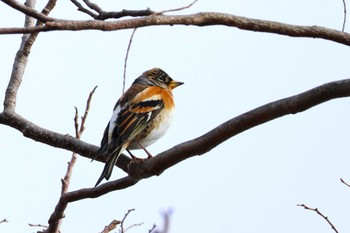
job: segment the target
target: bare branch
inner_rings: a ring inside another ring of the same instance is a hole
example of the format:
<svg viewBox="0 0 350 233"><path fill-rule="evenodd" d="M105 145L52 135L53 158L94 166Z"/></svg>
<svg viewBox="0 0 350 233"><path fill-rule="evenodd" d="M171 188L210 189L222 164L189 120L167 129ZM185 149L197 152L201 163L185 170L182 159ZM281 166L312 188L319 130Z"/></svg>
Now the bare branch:
<svg viewBox="0 0 350 233"><path fill-rule="evenodd" d="M346 23L347 12L346 1L344 0L342 0L343 4L343 9L344 13L343 20L342 32L344 32Z"/></svg>
<svg viewBox="0 0 350 233"><path fill-rule="evenodd" d="M118 19L124 17L130 16L131 17L141 17L153 15L159 15L163 14L167 12L171 12L183 10L189 8L197 2L199 0L196 0L190 4L186 6L178 8L157 12L153 11L148 8L145 10L127 10L123 9L122 11L116 12L111 12L105 11L100 7L96 4L91 2L88 0L83 0L86 5L91 9L97 12L98 14L93 13L93 12L81 5L78 1L79 0L71 0L78 8L78 10L87 14L93 18L99 20L113 19L111 18Z"/></svg>
<svg viewBox="0 0 350 233"><path fill-rule="evenodd" d="M23 76L26 66L31 48L35 41L38 34L38 32L29 35L25 33L22 37L22 41L19 49L15 57L14 63L12 71L10 80L6 90L4 104L4 110L15 111L16 102L16 98L19 87L22 81ZM55 6L56 0L49 0L47 4L42 11L42 13L38 13L46 17L49 13ZM25 4L28 6L20 4L15 1L11 0L5 0L4 3L10 3L16 6L19 5L31 10L35 7L32 0L27 0ZM31 28L34 23L34 19L26 15L25 24L25 28ZM39 21L35 25L40 27L43 23Z"/></svg>
<svg viewBox="0 0 350 233"><path fill-rule="evenodd" d="M80 139L85 128L85 124L89 111L93 95L97 87L96 85L94 88L89 94L86 104L84 115L82 118L82 122L79 130L78 114L78 110L75 106L74 129L75 127L76 137L78 139ZM77 158L77 157L76 153L73 153L70 162L68 162L68 165L66 173L63 179L61 179L62 184L61 191L61 196L68 192L70 181L73 172L73 168L76 162ZM59 219L47 232L51 232L55 233L55 232L59 231L62 220L63 219ZM57 213L55 214L64 216L64 212L65 208L61 208L62 213Z"/></svg>
<svg viewBox="0 0 350 233"><path fill-rule="evenodd" d="M191 7L199 0L196 0L194 1L188 5L183 7L172 9L166 10L159 12L155 13L155 15L159 15L169 12L180 11Z"/></svg>
<svg viewBox="0 0 350 233"><path fill-rule="evenodd" d="M300 94L269 103L238 116L227 121L205 134L195 139L182 143L147 160L140 163L130 163L130 159L126 156L121 156L118 161L117 166L130 174L137 180L140 178L146 178L156 174L160 174L165 170L174 165L188 158L206 153L228 139L238 134L256 126L289 114L295 114L306 110L317 105L330 100L350 96L350 79L335 81L322 85ZM43 143L56 147L69 150L91 159L98 150L98 147L79 140L71 136L57 133L40 127L25 119L13 111L5 111L0 114L0 124L5 124L22 132L24 136ZM101 156L96 160L106 162L106 156ZM139 166L139 168L129 169L133 166Z"/></svg>
<svg viewBox="0 0 350 233"><path fill-rule="evenodd" d="M8 223L8 220L6 218L2 220L1 219L0 224L3 223Z"/></svg>
<svg viewBox="0 0 350 233"><path fill-rule="evenodd" d="M0 36L1 34L3 35L20 34L43 32L48 31L52 31L52 29L50 27L41 25L43 26L27 27L20 27L4 28L0 28Z"/></svg>
<svg viewBox="0 0 350 233"><path fill-rule="evenodd" d="M48 226L47 225L37 224L33 224L29 223L28 225L32 227L36 227L47 228Z"/></svg>
<svg viewBox="0 0 350 233"><path fill-rule="evenodd" d="M14 0L2 0L2 2L23 13L28 16L30 16L42 22L52 21L56 19L47 16L47 13L46 15L35 10L33 7L22 4Z"/></svg>
<svg viewBox="0 0 350 233"><path fill-rule="evenodd" d="M340 181L344 184L350 188L350 184L349 184L346 182L341 178L340 177Z"/></svg>
<svg viewBox="0 0 350 233"><path fill-rule="evenodd" d="M108 233L115 229L118 224L120 224L120 221L117 220L113 220L109 225L105 226L105 227L101 233Z"/></svg>
<svg viewBox="0 0 350 233"><path fill-rule="evenodd" d="M71 158L70 162L68 162L67 170L65 175L63 179L61 180L62 184L61 191L61 195L62 195L67 192L69 187L70 181L71 175L72 177L73 168L76 162L77 158L77 157L76 153L73 153Z"/></svg>
<svg viewBox="0 0 350 233"><path fill-rule="evenodd" d="M54 232L53 230L56 228L59 221L61 219L64 217L64 211L68 203L80 200L84 197L85 198L95 198L102 195L114 190L119 190L124 189L133 185L139 181L130 177L125 177L115 181L109 182L101 185L95 188L87 188L65 193L66 194L62 195L57 205L56 204L55 210L50 217L48 230L45 232Z"/></svg>
<svg viewBox="0 0 350 233"><path fill-rule="evenodd" d="M70 0L74 3L73 4L77 6L78 10L89 15L90 16L94 19L99 20L113 19L118 19L124 17L130 16L131 17L137 17L148 16L157 13L149 9L143 10L124 10L117 12L111 12L105 11L95 3L93 3L88 0L83 0L86 5L91 9L97 12L99 14L97 14L86 8L80 3L76 0Z"/></svg>
<svg viewBox="0 0 350 233"><path fill-rule="evenodd" d="M124 233L130 229L134 227L140 226L144 224L143 222L139 223L136 223L131 225L125 229L123 233Z"/></svg>
<svg viewBox="0 0 350 233"><path fill-rule="evenodd" d="M80 139L81 136L85 129L85 123L89 112L92 99L94 93L97 88L97 86L95 86L91 92L89 94L87 101L85 110L84 115L82 118L81 127L80 125L79 133L79 137L76 138Z"/></svg>
<svg viewBox="0 0 350 233"><path fill-rule="evenodd" d="M131 212L136 210L134 209L129 209L125 215L124 216L120 224L122 225L120 225L121 229L121 233L122 233L126 232L124 230L124 223L127 217L130 213Z"/></svg>
<svg viewBox="0 0 350 233"><path fill-rule="evenodd" d="M126 92L125 91L126 74L127 65L128 57L131 46L132 41L135 33L137 29L138 28L134 28L130 38L129 41L127 49L125 58L124 63L124 69L123 78L122 93Z"/></svg>
<svg viewBox="0 0 350 233"><path fill-rule="evenodd" d="M298 204L297 206L303 207L305 209L310 210L315 212L328 222L328 223L335 232L338 233L338 232L333 223L329 220L327 216L323 215L317 208L311 208L307 206L304 204Z"/></svg>
<svg viewBox="0 0 350 233"><path fill-rule="evenodd" d="M95 19L101 20L112 19L110 18L118 19L124 17L129 17L127 16L134 17L141 17L153 15L155 12L148 8L144 10L127 10L123 9L122 11L118 12L105 12L107 11L100 12L100 13Z"/></svg>
<svg viewBox="0 0 350 233"><path fill-rule="evenodd" d="M79 116L77 107L74 107L75 109L74 123L75 133L75 137L79 139L79 124L78 120Z"/></svg>
<svg viewBox="0 0 350 233"><path fill-rule="evenodd" d="M83 5L78 2L80 1L75 0L71 0L72 3L76 6L77 6L79 12L80 11L87 14L93 18L94 18L94 19L98 17L98 14L96 14L83 6Z"/></svg>
<svg viewBox="0 0 350 233"><path fill-rule="evenodd" d="M88 0L84 0L85 4L91 9L96 11L97 13L102 14L100 13L104 12L101 7L100 7L96 4L91 2Z"/></svg>
<svg viewBox="0 0 350 233"><path fill-rule="evenodd" d="M128 57L130 50L133 38L137 29L138 28L134 28L129 41L128 45L124 62L124 69L123 78L122 93L126 92L125 91L126 74L127 66ZM188 8L195 4L198 0L196 0L187 6L179 8L167 10L160 12L154 13L154 15L159 15L165 13L165 12L178 11ZM97 10L99 10L100 13L102 9L98 7ZM93 8L95 6L93 5L89 7ZM83 1L87 1L89 0L85 0Z"/></svg>
<svg viewBox="0 0 350 233"><path fill-rule="evenodd" d="M28 43L29 34L23 34L20 48L16 54L11 75L9 83L6 90L4 104L4 110L8 110L15 111L16 103L16 98L19 87L22 81L23 76L26 66L31 47ZM32 27L34 24L34 19L26 15L25 20L24 27ZM34 6L35 1L27 0L25 4L29 6L22 5L30 9Z"/></svg>
<svg viewBox="0 0 350 233"><path fill-rule="evenodd" d="M0 34L28 33L46 31L66 30L70 31L87 30L93 30L110 31L135 28L141 27L161 25L189 25L198 26L221 25L238 28L243 30L272 33L282 35L294 37L319 38L332 41L346 45L350 45L350 34L336 30L317 26L300 26L282 23L271 21L254 19L221 13L210 12L187 15L178 15L174 16L160 15L154 15L146 17L108 22L92 20L86 21L58 20L50 22L47 22L45 26L36 27L14 28L10 28L0 29Z"/></svg>
<svg viewBox="0 0 350 233"><path fill-rule="evenodd" d="M153 224L152 228L150 230L149 228L149 233L152 233L155 228L156 228L156 224Z"/></svg>

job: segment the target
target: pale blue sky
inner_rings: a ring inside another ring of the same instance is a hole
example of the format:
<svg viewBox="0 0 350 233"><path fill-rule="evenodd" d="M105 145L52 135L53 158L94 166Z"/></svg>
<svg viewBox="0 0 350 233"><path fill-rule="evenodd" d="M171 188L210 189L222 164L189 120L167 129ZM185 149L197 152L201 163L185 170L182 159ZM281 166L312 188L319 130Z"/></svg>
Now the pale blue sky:
<svg viewBox="0 0 350 233"><path fill-rule="evenodd" d="M170 232L238 232L242 233L261 232L278 233L310 232L327 233L333 231L321 217L296 205L302 203L319 208L336 226L340 232L349 232L350 189L339 182L340 176L350 182L349 131L349 99L339 99L315 107L306 112L281 118L243 133L227 141L203 156L189 159L164 172L161 176L144 180L129 189L111 193L97 199L79 201L68 206L61 232L98 232L113 219L121 219L129 208L136 208L125 225L144 222L141 226L129 232L147 232L153 224L162 225L161 212L173 208ZM160 67L175 79L186 83L174 91L177 108L173 125L164 137L148 149L156 154L177 144L201 135L221 123L265 103L296 94L330 81L349 78L350 49L346 46L319 39L294 38L264 33L249 32L222 26L201 27L177 26L146 27L136 31L129 58L127 86L146 69ZM124 57L131 30L116 32L87 31L83 32L52 32L40 34L33 48L17 101L17 112L38 125L62 133L73 134L74 105L83 113L87 96L95 85L99 86L94 96L83 140L98 145L115 103L121 94ZM0 171L2 179L0 206L0 219L7 218L9 223L0 225L0 232L36 232L26 224L46 224L57 202L63 177L71 152L55 148L27 139L14 129L0 125L2 156ZM311 0L305 1L252 0L246 1L217 1L199 0L192 8L175 14L184 14L205 11L217 11L243 16L301 25L319 25L341 30L343 17L342 1ZM1 103L9 79L14 56L19 46L20 35L0 36L0 83ZM71 190L93 186L103 169L103 164L79 157L72 177ZM152 8L156 10L175 8L191 3L186 1L154 1L105 1L105 10ZM0 26L22 26L23 16L4 4L0 4L1 19ZM72 19L89 19L84 14L77 12L72 4L59 1L53 17ZM122 171L114 169L112 180L124 176ZM46 1L39 1L41 8Z"/></svg>

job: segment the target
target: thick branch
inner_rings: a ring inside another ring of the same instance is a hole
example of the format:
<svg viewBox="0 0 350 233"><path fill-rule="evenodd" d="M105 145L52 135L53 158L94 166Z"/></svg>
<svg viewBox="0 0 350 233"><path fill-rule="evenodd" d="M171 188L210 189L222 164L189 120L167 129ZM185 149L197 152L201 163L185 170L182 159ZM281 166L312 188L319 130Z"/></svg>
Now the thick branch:
<svg viewBox="0 0 350 233"><path fill-rule="evenodd" d="M45 129L29 121L18 114L12 111L5 111L0 114L0 124L7 125L18 130L23 133L24 136L51 146L60 148L68 150L79 154L91 159L95 155L98 150L98 147L84 142L70 135L66 134L62 134ZM120 156L118 166L125 171L127 164L130 160L127 156ZM101 157L95 159L98 161L105 161L105 158Z"/></svg>
<svg viewBox="0 0 350 233"><path fill-rule="evenodd" d="M271 21L254 19L221 13L207 12L188 15L179 15L173 16L159 15L155 15L139 18L109 22L92 20L85 21L59 20L47 22L45 26L38 27L18 28L10 28L0 29L0 34L27 33L44 31L67 30L71 31L86 30L93 30L110 31L150 26L163 25L185 25L200 26L221 25L238 28L243 30L272 33L294 37L319 38L336 42L346 45L350 45L350 34L336 30L317 26L299 26Z"/></svg>
<svg viewBox="0 0 350 233"><path fill-rule="evenodd" d="M350 96L350 79L346 79L325 84L300 94L264 105L234 118L222 124L205 134L195 139L180 144L152 158L139 163L139 162L128 163L131 161L125 156L121 156L117 165L137 180L159 174L170 167L188 158L206 153L228 139L251 128L288 114L295 114L306 110L317 105L332 99ZM92 158L97 151L98 147L79 140L71 136L57 133L40 127L34 124L15 113L11 111L6 111L0 114L0 123L8 125L21 131L23 135L37 141L56 147L69 150L77 153L88 158ZM105 161L105 158L99 158L100 161Z"/></svg>

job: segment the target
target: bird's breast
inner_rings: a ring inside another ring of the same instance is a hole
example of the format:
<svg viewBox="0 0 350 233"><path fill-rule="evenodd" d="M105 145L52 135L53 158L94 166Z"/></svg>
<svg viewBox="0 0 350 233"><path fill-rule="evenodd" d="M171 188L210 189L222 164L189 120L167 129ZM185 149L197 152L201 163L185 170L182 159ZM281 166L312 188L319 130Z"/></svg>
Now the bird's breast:
<svg viewBox="0 0 350 233"><path fill-rule="evenodd" d="M150 122L140 134L139 133L128 148L132 150L136 149L140 149L142 148L139 146L139 142L143 147L147 147L149 146L155 142L164 135L169 128L171 124L173 117L174 111L174 107L171 108L166 109L164 109Z"/></svg>

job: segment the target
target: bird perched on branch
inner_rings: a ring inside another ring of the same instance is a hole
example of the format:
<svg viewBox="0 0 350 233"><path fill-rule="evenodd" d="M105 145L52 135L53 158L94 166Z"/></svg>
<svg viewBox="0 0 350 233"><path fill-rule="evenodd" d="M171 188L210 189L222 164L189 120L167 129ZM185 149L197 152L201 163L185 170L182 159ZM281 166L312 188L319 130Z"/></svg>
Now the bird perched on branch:
<svg viewBox="0 0 350 233"><path fill-rule="evenodd" d="M120 98L115 105L112 116L104 132L104 135L101 141L101 146L95 158L102 154L107 153L108 158L102 173L95 186L96 187L105 177L106 181L110 178L113 168L117 161L119 156L124 150L128 151L133 159L135 158L129 150L140 149L144 149L149 158L153 156L144 148L152 144L165 134L170 125L175 107L173 97L172 90L177 87L183 84L182 82L174 81L169 75L159 68L154 68L145 72L133 82L131 86Z"/></svg>

